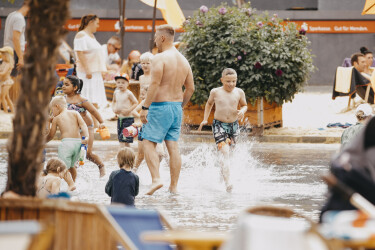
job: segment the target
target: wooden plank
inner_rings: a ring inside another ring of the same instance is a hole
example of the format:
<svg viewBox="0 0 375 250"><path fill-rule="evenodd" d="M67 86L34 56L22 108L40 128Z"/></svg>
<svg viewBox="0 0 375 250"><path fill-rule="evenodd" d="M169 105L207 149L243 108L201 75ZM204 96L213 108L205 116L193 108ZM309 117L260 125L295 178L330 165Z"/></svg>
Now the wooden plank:
<svg viewBox="0 0 375 250"><path fill-rule="evenodd" d="M36 209L25 208L23 211L23 219L26 220L31 219L35 219L35 220L39 219L38 217L38 213Z"/></svg>
<svg viewBox="0 0 375 250"><path fill-rule="evenodd" d="M8 208L7 211L6 220L22 220L22 216L23 210L22 208Z"/></svg>

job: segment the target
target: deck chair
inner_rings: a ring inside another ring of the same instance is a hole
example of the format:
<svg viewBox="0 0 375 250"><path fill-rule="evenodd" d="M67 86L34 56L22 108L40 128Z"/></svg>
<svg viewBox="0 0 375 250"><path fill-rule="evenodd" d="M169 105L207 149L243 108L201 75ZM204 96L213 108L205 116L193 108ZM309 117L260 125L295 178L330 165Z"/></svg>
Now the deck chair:
<svg viewBox="0 0 375 250"><path fill-rule="evenodd" d="M140 240L140 236L142 232L149 231L160 231L165 229L162 222L166 225L167 229L170 225L165 219L158 211L154 210L146 210L133 208L129 208L124 206L108 206L107 210L109 213L130 239L139 250L169 250L173 249L167 244L163 243L146 243Z"/></svg>

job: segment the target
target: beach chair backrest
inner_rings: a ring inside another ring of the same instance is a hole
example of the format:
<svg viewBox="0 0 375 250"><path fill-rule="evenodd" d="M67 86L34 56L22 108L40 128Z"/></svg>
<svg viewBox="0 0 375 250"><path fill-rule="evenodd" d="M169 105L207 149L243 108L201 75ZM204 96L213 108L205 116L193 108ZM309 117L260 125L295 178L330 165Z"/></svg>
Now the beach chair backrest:
<svg viewBox="0 0 375 250"><path fill-rule="evenodd" d="M172 249L168 244L158 243L146 243L140 240L140 236L142 232L149 231L160 231L164 230L159 213L155 210L147 210L131 208L114 206L108 206L107 209L108 211L123 230L127 235L140 250L168 250Z"/></svg>

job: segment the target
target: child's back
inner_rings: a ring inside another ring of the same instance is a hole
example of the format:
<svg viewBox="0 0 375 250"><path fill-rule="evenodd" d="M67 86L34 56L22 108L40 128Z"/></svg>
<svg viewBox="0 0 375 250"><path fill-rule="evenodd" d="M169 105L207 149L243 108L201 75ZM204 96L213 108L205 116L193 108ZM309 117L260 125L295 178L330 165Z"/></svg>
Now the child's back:
<svg viewBox="0 0 375 250"><path fill-rule="evenodd" d="M49 195L52 194L57 193L59 192L55 190L53 190L57 188L59 191L60 187L61 180L59 177L51 175L47 175L45 176L41 176L38 181L37 188L37 197L41 198L45 198Z"/></svg>
<svg viewBox="0 0 375 250"><path fill-rule="evenodd" d="M105 189L106 193L111 197L111 203L122 203L128 205L134 206L135 195L138 195L139 189L139 180L138 176L131 171L128 171L124 169L120 169L112 172L109 179L113 182L108 182Z"/></svg>
<svg viewBox="0 0 375 250"><path fill-rule="evenodd" d="M61 138L81 138L80 133L79 119L78 116L80 116L78 112L71 110L65 110L55 117L56 121L56 125L59 127L61 134Z"/></svg>

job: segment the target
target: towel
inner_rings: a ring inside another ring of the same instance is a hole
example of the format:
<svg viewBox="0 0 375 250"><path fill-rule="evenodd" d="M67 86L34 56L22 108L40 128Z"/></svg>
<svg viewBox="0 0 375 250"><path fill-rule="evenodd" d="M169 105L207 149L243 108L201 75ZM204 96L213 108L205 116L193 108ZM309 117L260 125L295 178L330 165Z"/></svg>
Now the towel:
<svg viewBox="0 0 375 250"><path fill-rule="evenodd" d="M336 81L335 90L336 92L345 93L349 93L350 91L351 84L352 72L353 67L337 67L336 74Z"/></svg>

